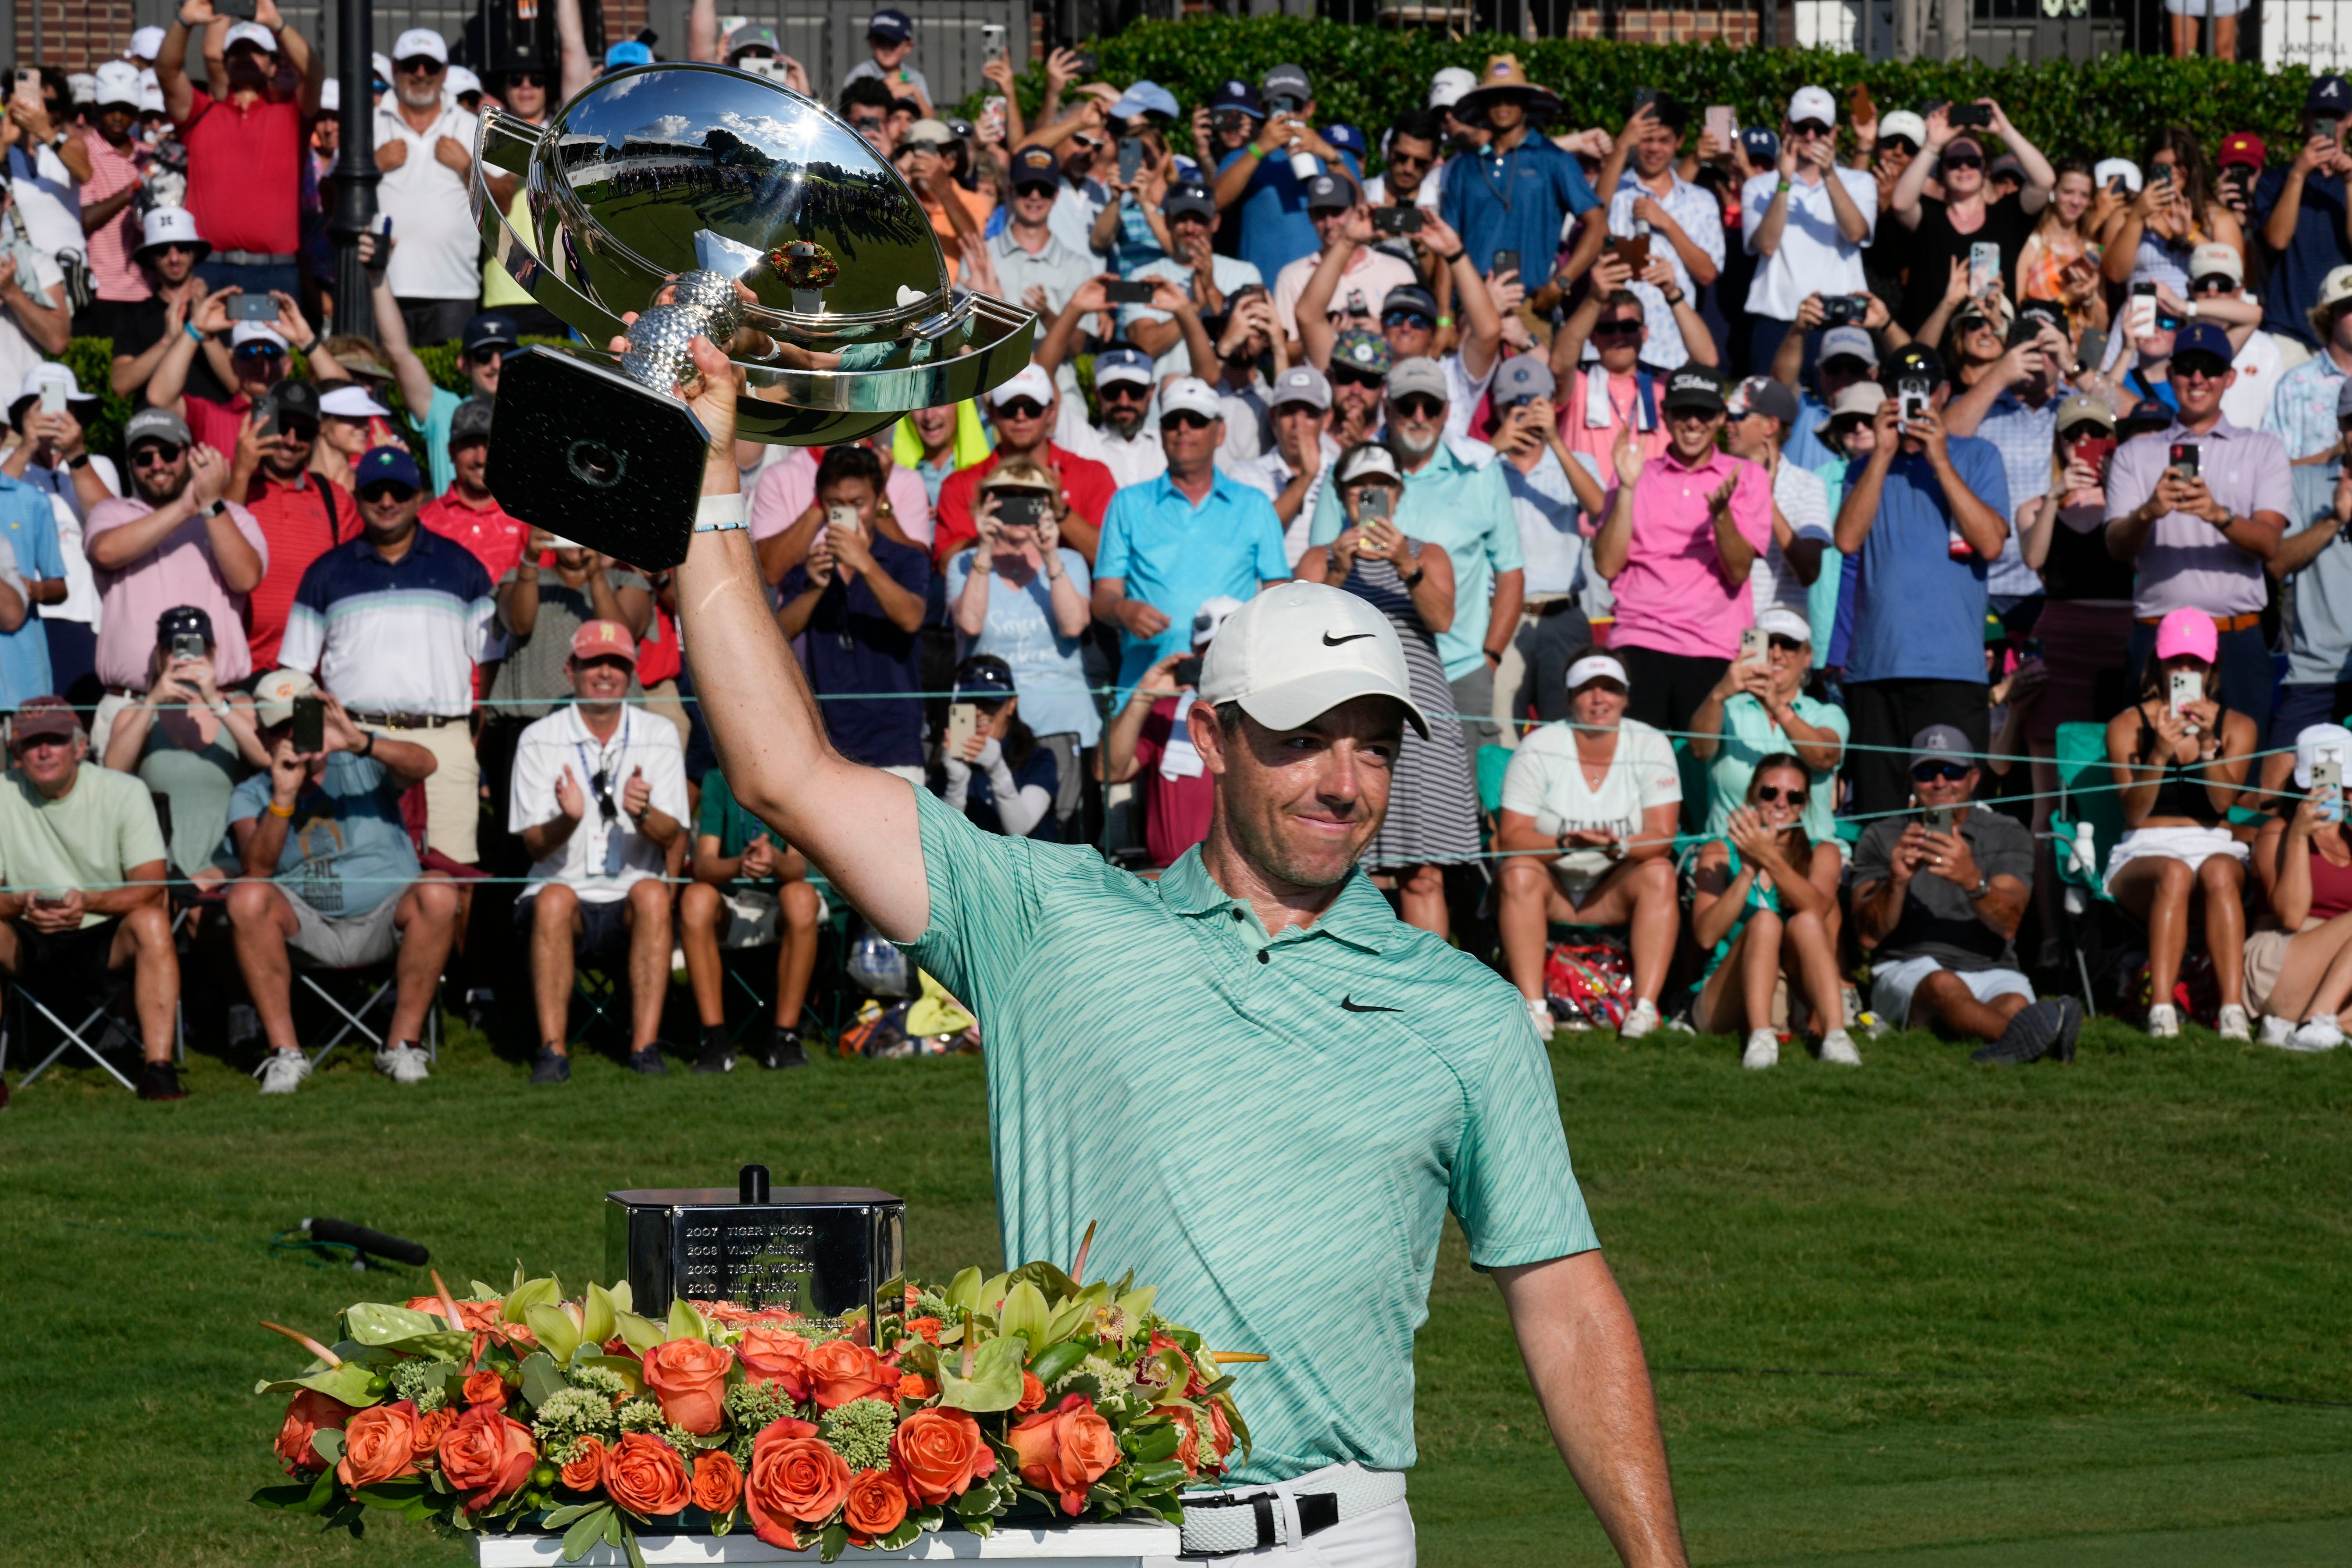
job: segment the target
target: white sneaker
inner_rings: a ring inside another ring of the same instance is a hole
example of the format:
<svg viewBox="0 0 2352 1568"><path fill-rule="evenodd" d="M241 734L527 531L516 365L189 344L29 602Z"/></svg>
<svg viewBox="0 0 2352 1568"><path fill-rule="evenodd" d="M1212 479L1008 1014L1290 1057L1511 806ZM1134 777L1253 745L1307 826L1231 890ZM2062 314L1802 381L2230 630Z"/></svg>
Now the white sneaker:
<svg viewBox="0 0 2352 1568"><path fill-rule="evenodd" d="M2177 1038L2180 1032L2175 1006L2169 1004L2154 1004L2148 1010L2146 1032L2151 1038L2165 1039Z"/></svg>
<svg viewBox="0 0 2352 1568"><path fill-rule="evenodd" d="M1863 1064L1856 1048L1846 1030L1838 1027L1822 1037L1819 1059L1826 1064L1847 1066L1859 1066Z"/></svg>
<svg viewBox="0 0 2352 1568"><path fill-rule="evenodd" d="M1524 997L1529 1018L1540 1040L1549 1045L1558 1026L1546 999L1540 996Z"/></svg>
<svg viewBox="0 0 2352 1568"><path fill-rule="evenodd" d="M2252 1038L2248 1015L2245 1008L2241 1005L2229 1004L2220 1006L2216 1030L2222 1040L2246 1041Z"/></svg>
<svg viewBox="0 0 2352 1568"><path fill-rule="evenodd" d="M1661 1019L1654 1004L1647 999L1637 1003L1619 1028L1618 1033L1620 1039L1629 1041L1641 1038L1660 1026Z"/></svg>
<svg viewBox="0 0 2352 1568"><path fill-rule="evenodd" d="M1750 1069L1766 1069L1778 1066L1780 1047L1776 1032L1768 1027L1760 1027L1750 1031L1743 1052L1742 1067Z"/></svg>
<svg viewBox="0 0 2352 1568"><path fill-rule="evenodd" d="M411 1084L425 1081L429 1077L427 1054L419 1045L403 1042L377 1051L374 1055L376 1069L391 1078L397 1084Z"/></svg>
<svg viewBox="0 0 2352 1568"><path fill-rule="evenodd" d="M2267 1047L2287 1047L2297 1025L2293 1019L2279 1015L2267 1015L2262 1020L2260 1027L2260 1042Z"/></svg>
<svg viewBox="0 0 2352 1568"><path fill-rule="evenodd" d="M254 1074L261 1079L260 1092L264 1094L291 1094L311 1073L311 1063L302 1052L272 1050Z"/></svg>
<svg viewBox="0 0 2352 1568"><path fill-rule="evenodd" d="M2336 1048L2344 1043L2345 1036L2335 1015L2315 1015L2295 1030L2287 1044L2287 1048L2305 1052L2321 1052Z"/></svg>

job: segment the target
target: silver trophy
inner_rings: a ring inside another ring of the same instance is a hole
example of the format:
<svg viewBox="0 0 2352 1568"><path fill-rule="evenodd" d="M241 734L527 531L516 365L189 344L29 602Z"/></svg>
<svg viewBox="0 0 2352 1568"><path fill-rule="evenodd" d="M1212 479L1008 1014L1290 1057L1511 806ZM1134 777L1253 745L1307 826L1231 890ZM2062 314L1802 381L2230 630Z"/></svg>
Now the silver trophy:
<svg viewBox="0 0 2352 1568"><path fill-rule="evenodd" d="M821 105L762 77L705 63L631 68L598 79L539 127L492 109L483 112L472 187L476 218L490 252L531 296L578 331L588 346L531 347L506 360L488 483L510 514L642 567L660 570L684 559L698 500L707 433L674 388L695 378L687 346L698 334L723 347L744 380L736 436L792 446L856 440L914 409L976 397L1028 363L1036 322L1030 312L990 297L953 289L933 227L912 192L868 142ZM495 169L521 178L525 222L520 233L491 199L485 179ZM603 349L624 335L629 347L617 357Z"/></svg>

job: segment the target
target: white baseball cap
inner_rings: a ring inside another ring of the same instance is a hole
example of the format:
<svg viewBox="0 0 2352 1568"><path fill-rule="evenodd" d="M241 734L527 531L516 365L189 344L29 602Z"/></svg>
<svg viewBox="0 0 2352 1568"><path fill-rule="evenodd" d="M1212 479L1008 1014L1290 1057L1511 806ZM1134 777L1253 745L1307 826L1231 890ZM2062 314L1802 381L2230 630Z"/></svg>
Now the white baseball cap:
<svg viewBox="0 0 2352 1568"><path fill-rule="evenodd" d="M289 347L284 336L274 327L265 322L251 321L239 321L233 326L230 342L233 348L256 341L265 341L274 344L282 351L289 351Z"/></svg>
<svg viewBox="0 0 2352 1568"><path fill-rule="evenodd" d="M238 22L228 30L223 43L224 55L241 42L253 45L262 52L274 55L278 52L278 41L270 30L254 22Z"/></svg>
<svg viewBox="0 0 2352 1568"><path fill-rule="evenodd" d="M255 682L253 689L257 721L262 729L270 729L291 719L295 700L315 694L319 689L313 676L298 669L280 668L268 671Z"/></svg>
<svg viewBox="0 0 2352 1568"><path fill-rule="evenodd" d="M340 79L330 76L322 82L320 89L320 108L322 114L332 114L340 110Z"/></svg>
<svg viewBox="0 0 2352 1568"><path fill-rule="evenodd" d="M1427 100L1427 107L1433 109L1450 107L1476 87L1476 78L1469 69L1460 67L1447 67L1433 74Z"/></svg>
<svg viewBox="0 0 2352 1568"><path fill-rule="evenodd" d="M1901 136L1911 142L1916 149L1924 147L1927 140L1926 122L1922 116L1911 110L1895 110L1881 116L1877 134L1881 142L1891 136Z"/></svg>
<svg viewBox="0 0 2352 1568"><path fill-rule="evenodd" d="M140 111L142 115L150 112L163 114L167 112L167 106L160 85L142 85L139 107Z"/></svg>
<svg viewBox="0 0 2352 1568"><path fill-rule="evenodd" d="M443 90L454 99L468 92L481 92L485 86L475 72L466 67L454 65L447 68Z"/></svg>
<svg viewBox="0 0 2352 1568"><path fill-rule="evenodd" d="M1811 644L1811 627L1806 616L1784 605L1773 605L1756 617L1757 627L1769 636L1781 636L1803 644Z"/></svg>
<svg viewBox="0 0 2352 1568"><path fill-rule="evenodd" d="M389 416L390 410L375 401L360 386L345 384L321 394L319 400L320 411L323 415L352 419Z"/></svg>
<svg viewBox="0 0 2352 1568"><path fill-rule="evenodd" d="M2321 723L2305 727L2295 735L2294 745L2294 780L2298 788L2309 790L2314 763L2327 759L2325 753L2332 747L2334 760L2341 763L2352 763L2352 731L2334 723Z"/></svg>
<svg viewBox="0 0 2352 1568"><path fill-rule="evenodd" d="M2188 272L2191 280L2217 275L2227 277L2234 285L2243 284L2243 263L2237 247L2224 243L2210 242L2196 247L2189 259Z"/></svg>
<svg viewBox="0 0 2352 1568"><path fill-rule="evenodd" d="M1223 418L1223 409L1217 394L1207 383L1196 377L1185 376L1171 381L1160 393L1160 405L1161 417L1179 412L1192 412L1212 421Z"/></svg>
<svg viewBox="0 0 2352 1568"><path fill-rule="evenodd" d="M1567 672L1565 685L1571 694L1594 679L1606 678L1614 680L1621 687L1631 687L1622 662L1606 654L1591 654L1574 662Z"/></svg>
<svg viewBox="0 0 2352 1568"><path fill-rule="evenodd" d="M1787 120L1791 123L1811 121L1834 125L1837 120L1835 100L1827 89L1816 85L1808 85L1800 88L1792 96L1788 108Z"/></svg>
<svg viewBox="0 0 2352 1568"><path fill-rule="evenodd" d="M136 109L141 99L142 86L138 68L124 60L109 60L100 63L95 71L90 100L100 107L120 103Z"/></svg>
<svg viewBox="0 0 2352 1568"><path fill-rule="evenodd" d="M1243 608L1242 601L1229 595L1215 595L1202 602L1194 614L1192 636L1193 647L1197 649L1207 646L1233 616Z"/></svg>
<svg viewBox="0 0 2352 1568"><path fill-rule="evenodd" d="M1049 408L1055 401L1055 388L1052 376L1040 365L1033 362L989 393L991 405L1001 405L1020 397L1027 397Z"/></svg>
<svg viewBox="0 0 2352 1568"><path fill-rule="evenodd" d="M447 44L436 30L422 27L406 29L395 38L391 54L393 62L425 56L446 66L448 58Z"/></svg>
<svg viewBox="0 0 2352 1568"><path fill-rule="evenodd" d="M1366 444L1352 450L1342 458L1337 477L1338 482L1343 485L1353 484L1368 477L1386 477L1401 485L1403 481L1393 457L1385 446Z"/></svg>
<svg viewBox="0 0 2352 1568"><path fill-rule="evenodd" d="M1430 723L1412 698L1402 647L1393 625L1365 598L1327 584L1294 580L1266 589L1233 614L1218 631L1204 659L1199 698L1213 706L1237 701L1251 718L1276 731L1298 729L1341 704L1361 696L1388 696L1397 701L1423 738L1430 734Z"/></svg>
<svg viewBox="0 0 2352 1568"><path fill-rule="evenodd" d="M150 209L142 220L142 250L171 243L184 243L200 247L208 254L210 247L200 236L193 211L182 206L158 206Z"/></svg>
<svg viewBox="0 0 2352 1568"><path fill-rule="evenodd" d="M165 37L165 29L158 25L136 28L131 36L125 58L151 62L158 56Z"/></svg>
<svg viewBox="0 0 2352 1568"><path fill-rule="evenodd" d="M390 83L394 74L391 60L380 51L371 54L371 68L375 79Z"/></svg>
<svg viewBox="0 0 2352 1568"><path fill-rule="evenodd" d="M2094 184L2104 190L2117 177L2123 178L2126 191L2137 194L2143 187L2143 177L2139 167L2130 160L2120 158L2108 158L2095 164L2093 173Z"/></svg>

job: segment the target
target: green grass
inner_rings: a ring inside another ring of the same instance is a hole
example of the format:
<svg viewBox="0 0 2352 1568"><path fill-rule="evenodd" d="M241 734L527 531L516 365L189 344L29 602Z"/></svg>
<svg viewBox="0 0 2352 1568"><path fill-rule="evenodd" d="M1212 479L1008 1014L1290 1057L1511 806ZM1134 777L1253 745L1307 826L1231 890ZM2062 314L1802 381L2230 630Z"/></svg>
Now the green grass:
<svg viewBox="0 0 2352 1568"><path fill-rule="evenodd" d="M2352 1402L2352 1052L2313 1059L2193 1037L2168 1047L2102 1024L2072 1068L1990 1072L1922 1035L1868 1044L1861 1072L1793 1059L1771 1074L1742 1073L1730 1041L1562 1036L1553 1050L1564 1118L1608 1253L1642 1321L1696 1562L1889 1568L2340 1563L2352 1559L2352 1409L2249 1397ZM521 1069L461 1030L433 1083L398 1092L349 1057L287 1100L261 1101L235 1070L199 1058L186 1103L145 1107L89 1072L52 1074L0 1117L0 1292L16 1334L0 1363L0 1510L16 1563L460 1564L468 1552L394 1521L357 1543L244 1504L270 1470L277 1406L247 1392L299 1352L253 1326L262 1317L320 1330L346 1300L419 1290L421 1272L358 1277L269 1255L267 1238L306 1214L332 1213L425 1240L451 1278L507 1279L517 1258L575 1282L601 1270L599 1195L610 1186L722 1184L743 1160L764 1160L779 1182L873 1183L908 1197L912 1264L928 1271L995 1258L980 1063L821 1063L801 1075L640 1080L597 1058L562 1092L528 1090ZM1457 1236L1444 1251L1418 1355L1422 1463L1412 1479L1423 1560L1435 1566L1608 1562L1606 1544L1548 1443L1491 1287L1468 1270Z"/></svg>

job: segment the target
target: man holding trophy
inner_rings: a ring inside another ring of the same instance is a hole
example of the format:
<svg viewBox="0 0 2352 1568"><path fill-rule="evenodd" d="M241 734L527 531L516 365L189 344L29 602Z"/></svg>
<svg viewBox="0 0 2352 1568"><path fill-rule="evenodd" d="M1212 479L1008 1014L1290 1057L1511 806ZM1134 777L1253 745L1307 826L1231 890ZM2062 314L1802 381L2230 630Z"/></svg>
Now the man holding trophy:
<svg viewBox="0 0 2352 1568"><path fill-rule="evenodd" d="M784 308L769 275L726 268L744 311L700 306L727 347L685 331L659 272L639 296L645 321L607 296L600 315L642 388L648 348L664 347L679 401L583 458L583 400L535 454L610 490L614 528L639 505L680 518L678 597L687 658L734 795L984 1020L996 1193L1006 1257L1072 1258L1093 1226L1090 1272L1155 1279L1162 1304L1220 1349L1265 1352L1246 1389L1255 1445L1234 1491L1187 1497L1184 1555L1402 1568L1415 1561L1404 1474L1414 1462L1412 1351L1448 1211L1503 1292L1535 1391L1570 1471L1629 1564L1685 1562L1647 1367L1633 1318L1601 1253L1573 1173L1549 1065L1515 989L1469 957L1399 921L1355 864L1381 825L1404 726L1424 732L1396 631L1364 599L1316 584L1277 584L1232 616L1211 647L1187 724L1216 790L1209 837L1152 883L1108 864L1093 850L982 833L919 786L838 755L767 597L745 523L735 437L812 439L788 424L796 398L842 424L886 405L828 376L931 374L927 401L950 401L1013 374L1027 342L946 331L932 361L908 344L943 319L944 266L898 289L919 322L860 338L822 314ZM833 331L839 348L815 361L770 347L811 327ZM733 150L711 187L763 200L745 158ZM614 134L614 171L633 178L664 155ZM856 237L897 232L896 205L857 212ZM815 106L774 88L774 115L823 116ZM698 456L699 498L663 493ZM629 104L629 123L646 125L662 105L654 90ZM840 151L833 122L803 133ZM566 171L573 194L604 171ZM985 313L1002 302L960 300L950 309ZM665 69L752 80L703 66Z"/></svg>

